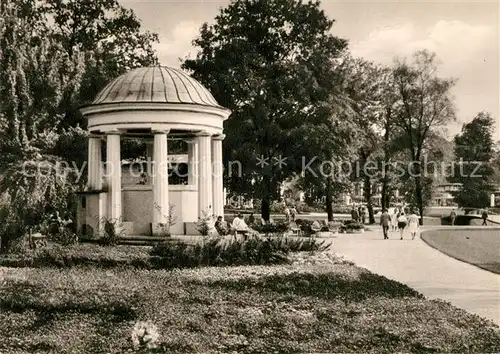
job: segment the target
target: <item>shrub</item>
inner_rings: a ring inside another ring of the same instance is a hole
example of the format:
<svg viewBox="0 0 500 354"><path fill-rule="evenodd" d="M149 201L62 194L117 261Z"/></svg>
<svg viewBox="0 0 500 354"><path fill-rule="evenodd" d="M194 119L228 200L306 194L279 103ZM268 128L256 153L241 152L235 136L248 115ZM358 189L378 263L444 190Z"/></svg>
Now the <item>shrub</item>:
<svg viewBox="0 0 500 354"><path fill-rule="evenodd" d="M75 233L69 228L61 225L56 232L50 233L48 235L48 239L51 241L64 246L74 245L74 244L78 243L78 235Z"/></svg>
<svg viewBox="0 0 500 354"><path fill-rule="evenodd" d="M333 206L333 208L332 209L334 214L349 214L349 216L351 212L351 208L347 206Z"/></svg>
<svg viewBox="0 0 500 354"><path fill-rule="evenodd" d="M321 212L325 212L325 207L321 205L310 205L304 202L295 202L295 204L294 204L298 213L302 213Z"/></svg>
<svg viewBox="0 0 500 354"><path fill-rule="evenodd" d="M137 268L152 269L149 258L149 253L140 247L134 246L126 246L104 247L100 245L92 244L79 244L71 246L65 246L51 244L41 249L32 250L24 255L18 254L19 255L12 254L7 257L0 258L0 265L12 267L35 267L39 268L46 267L67 268L79 266L89 266L103 268L109 268L121 266L131 266Z"/></svg>
<svg viewBox="0 0 500 354"><path fill-rule="evenodd" d="M312 225L314 221L305 219L297 219L296 222L296 224L300 227L301 231L307 235L307 234L311 234L313 232L312 229Z"/></svg>
<svg viewBox="0 0 500 354"><path fill-rule="evenodd" d="M364 225L356 222L352 220L348 220L340 227L339 231L343 232L347 230L362 230L364 229Z"/></svg>
<svg viewBox="0 0 500 354"><path fill-rule="evenodd" d="M281 202L278 202L274 201L270 206L270 213L277 214L283 214L285 210L286 206Z"/></svg>
<svg viewBox="0 0 500 354"><path fill-rule="evenodd" d="M8 250L9 253L20 254L26 254L30 253L31 249L32 249L28 235L22 235L24 236L17 237L11 240Z"/></svg>
<svg viewBox="0 0 500 354"><path fill-rule="evenodd" d="M104 230L104 234L100 241L102 245L109 246L113 246L118 244L119 240L123 235L122 224L120 220L111 219L107 218L103 218Z"/></svg>
<svg viewBox="0 0 500 354"><path fill-rule="evenodd" d="M240 240L235 240L228 242L218 239L213 238L204 243L191 245L175 242L168 242L157 245L152 249L151 254L154 258L155 264L158 268L186 268L202 266L224 266L229 265L268 264L278 264L287 262L286 254L278 249L274 249L271 242L263 243L258 242L256 238L244 241Z"/></svg>
<svg viewBox="0 0 500 354"><path fill-rule="evenodd" d="M319 252L329 249L329 244L312 239L303 240L291 239L282 236L265 238L255 237L245 240L226 240L218 238L209 238L205 242L197 244L188 244L172 241L163 243L153 247L124 246L106 247L94 244L79 244L72 246L65 246L50 244L46 248L30 250L22 254L10 254L0 258L0 266L15 267L30 267L41 268L45 267L66 268L85 266L102 268L129 267L141 269L156 269L189 268L201 266L267 265L289 263L288 255L292 252Z"/></svg>
<svg viewBox="0 0 500 354"><path fill-rule="evenodd" d="M255 225L254 226L255 231L259 232L260 233L268 235L269 234L281 234L287 232L289 227L287 223L283 221L279 221L275 223L268 223L260 225L259 224Z"/></svg>
<svg viewBox="0 0 500 354"><path fill-rule="evenodd" d="M455 219L455 225L465 226L470 225L472 220L481 220L480 216L476 215L457 215ZM441 218L441 225L451 225L451 220L450 216L446 216Z"/></svg>
<svg viewBox="0 0 500 354"><path fill-rule="evenodd" d="M205 211L203 211L203 216L198 218L197 227L197 231L203 236L208 236L210 232L211 226L210 224L212 220L212 215L211 215Z"/></svg>
<svg viewBox="0 0 500 354"><path fill-rule="evenodd" d="M217 238L213 238L201 244L190 245L176 242L165 242L154 247L151 251L156 266L160 268L181 268L203 266L257 265L280 264L289 262L287 255L291 252L314 252L327 250L330 245L314 240L293 240L285 237L273 238L260 238L257 237L246 240L235 240L227 241Z"/></svg>
<svg viewBox="0 0 500 354"><path fill-rule="evenodd" d="M342 226L343 224L339 222L331 221L330 220L327 224L329 229L329 231L335 232L339 230Z"/></svg>

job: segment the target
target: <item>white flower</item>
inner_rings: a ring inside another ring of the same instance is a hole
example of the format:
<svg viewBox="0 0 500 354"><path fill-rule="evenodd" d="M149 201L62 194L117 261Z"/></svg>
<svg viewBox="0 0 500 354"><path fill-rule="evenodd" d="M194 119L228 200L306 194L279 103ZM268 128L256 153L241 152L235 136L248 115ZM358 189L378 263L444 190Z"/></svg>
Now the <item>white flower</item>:
<svg viewBox="0 0 500 354"><path fill-rule="evenodd" d="M158 330L156 326L149 321L138 321L134 326L131 333L131 338L134 348L138 348L145 347L149 349L156 348L158 344L159 336Z"/></svg>

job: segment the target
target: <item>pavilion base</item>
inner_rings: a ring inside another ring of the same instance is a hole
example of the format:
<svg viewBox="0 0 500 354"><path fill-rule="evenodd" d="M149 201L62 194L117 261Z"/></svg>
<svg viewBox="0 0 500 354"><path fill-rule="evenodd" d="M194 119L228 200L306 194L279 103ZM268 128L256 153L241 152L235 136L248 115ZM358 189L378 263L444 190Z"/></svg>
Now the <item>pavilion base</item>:
<svg viewBox="0 0 500 354"><path fill-rule="evenodd" d="M151 235L153 236L164 237L169 234L170 231L166 223L151 223Z"/></svg>
<svg viewBox="0 0 500 354"><path fill-rule="evenodd" d="M134 233L134 224L133 222L125 221L121 223L120 228L121 230L119 231L125 235L133 235Z"/></svg>
<svg viewBox="0 0 500 354"><path fill-rule="evenodd" d="M200 233L198 230L198 226L197 222L184 222L184 235L200 235Z"/></svg>

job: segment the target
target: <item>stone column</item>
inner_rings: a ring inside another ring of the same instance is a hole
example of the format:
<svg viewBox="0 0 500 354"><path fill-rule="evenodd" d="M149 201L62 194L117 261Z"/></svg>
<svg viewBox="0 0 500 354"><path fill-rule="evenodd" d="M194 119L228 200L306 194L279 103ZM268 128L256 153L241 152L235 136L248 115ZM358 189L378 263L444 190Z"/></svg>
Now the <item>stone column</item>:
<svg viewBox="0 0 500 354"><path fill-rule="evenodd" d="M195 138L191 140L187 140L188 146L188 185L198 185L198 177L199 173L198 169L199 165L198 142Z"/></svg>
<svg viewBox="0 0 500 354"><path fill-rule="evenodd" d="M154 131L153 156L154 169L153 180L153 215L152 222L153 224L152 231L154 235L161 233L161 224L165 224L168 222L169 206L168 161L168 154L167 135L168 131Z"/></svg>
<svg viewBox="0 0 500 354"><path fill-rule="evenodd" d="M220 216L224 217L224 201L223 178L223 173L222 150L222 141L226 136L222 134L220 135L216 135L212 137L212 167L213 208L213 212L215 216Z"/></svg>
<svg viewBox="0 0 500 354"><path fill-rule="evenodd" d="M102 166L101 161L101 141L100 137L89 137L88 144L88 183L87 183L89 190L93 190L93 191L102 189L102 177L101 170Z"/></svg>
<svg viewBox="0 0 500 354"><path fill-rule="evenodd" d="M197 136L199 151L198 187L199 209L199 217L204 217L205 213L209 214L213 214L212 177L211 150L211 135L208 133L202 133Z"/></svg>
<svg viewBox="0 0 500 354"><path fill-rule="evenodd" d="M120 141L120 136L118 132L111 132L107 134L107 164L108 186L108 217L113 220L117 220L122 221L122 205L121 182L121 164Z"/></svg>
<svg viewBox="0 0 500 354"><path fill-rule="evenodd" d="M98 237L104 233L102 220L106 215L106 193L91 193L84 196L85 200L85 220L78 220L80 229L84 223L88 228L87 231L89 237ZM88 142L88 178L87 187L89 191L98 191L103 189L103 161L101 161L102 144L101 137L95 136L90 136ZM90 232L92 229L92 235Z"/></svg>

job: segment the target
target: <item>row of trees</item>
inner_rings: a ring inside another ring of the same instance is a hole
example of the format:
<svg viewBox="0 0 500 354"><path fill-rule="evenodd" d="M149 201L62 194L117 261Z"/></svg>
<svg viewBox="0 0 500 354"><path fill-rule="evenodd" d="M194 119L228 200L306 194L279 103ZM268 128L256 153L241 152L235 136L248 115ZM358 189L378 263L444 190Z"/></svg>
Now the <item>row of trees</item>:
<svg viewBox="0 0 500 354"><path fill-rule="evenodd" d="M224 155L226 162L239 160L245 168L243 176L228 176L227 183L233 192L262 200L262 218L269 220L269 203L279 197L280 184L284 181L300 174L302 186L312 200L325 195L328 218L332 218L331 204L335 196L348 188L353 180L363 180L365 188L365 196L373 222L373 209L371 205L372 183L382 183L382 206L387 207L393 189L397 186L406 191L406 195L422 213L429 200L434 179L421 171L427 157L441 158L437 144L446 125L456 118L451 93L455 80L438 76L436 55L427 51L416 52L411 62L398 58L390 68L349 56L347 41L331 34L333 23L320 8L319 2L291 0L236 0L220 11L213 24L204 24L197 39L192 43L199 49L197 57L184 60L183 68L208 87L220 103L234 111L225 128L227 133ZM338 165L324 162L346 163L359 165L361 173L339 173ZM286 165L271 163L263 167L258 161L264 156L269 162L286 156ZM398 174L395 165L402 162L411 167ZM304 161L309 161L306 172Z"/></svg>
<svg viewBox="0 0 500 354"><path fill-rule="evenodd" d="M436 56L426 51L416 52L411 63L399 58L391 68L350 56L347 41L332 35L333 20L328 18L318 2L294 0L234 0L222 9L212 25L204 24L193 43L199 51L196 57L183 60L182 67L209 88L221 105L230 108L233 113L225 125L224 157L226 162L239 160L244 168L242 176L226 176L226 184L232 192L261 200L263 218L268 221L270 203L279 197L280 184L297 176L309 199L326 196L326 209L331 220L333 200L356 180L364 180L366 200L371 207L372 183L382 184L382 205L388 206L392 190L397 187L423 212L430 195L434 179L419 173L426 156L442 160L442 130L455 116L450 91L456 80L438 77ZM120 74L134 67L158 64L153 47L158 35L143 30L134 13L113 0L4 0L0 4L0 126L2 159L0 163L3 236L15 236L40 221L40 217L49 205L62 210L67 209L72 192L78 187L73 179L74 167L81 167L87 156L85 124L77 108L91 101L103 86ZM43 163L47 170L43 175L25 174L25 169ZM414 164L400 174L397 166L401 162ZM338 173L350 169L355 165L361 166L361 173ZM8 243L2 238L2 248Z"/></svg>

